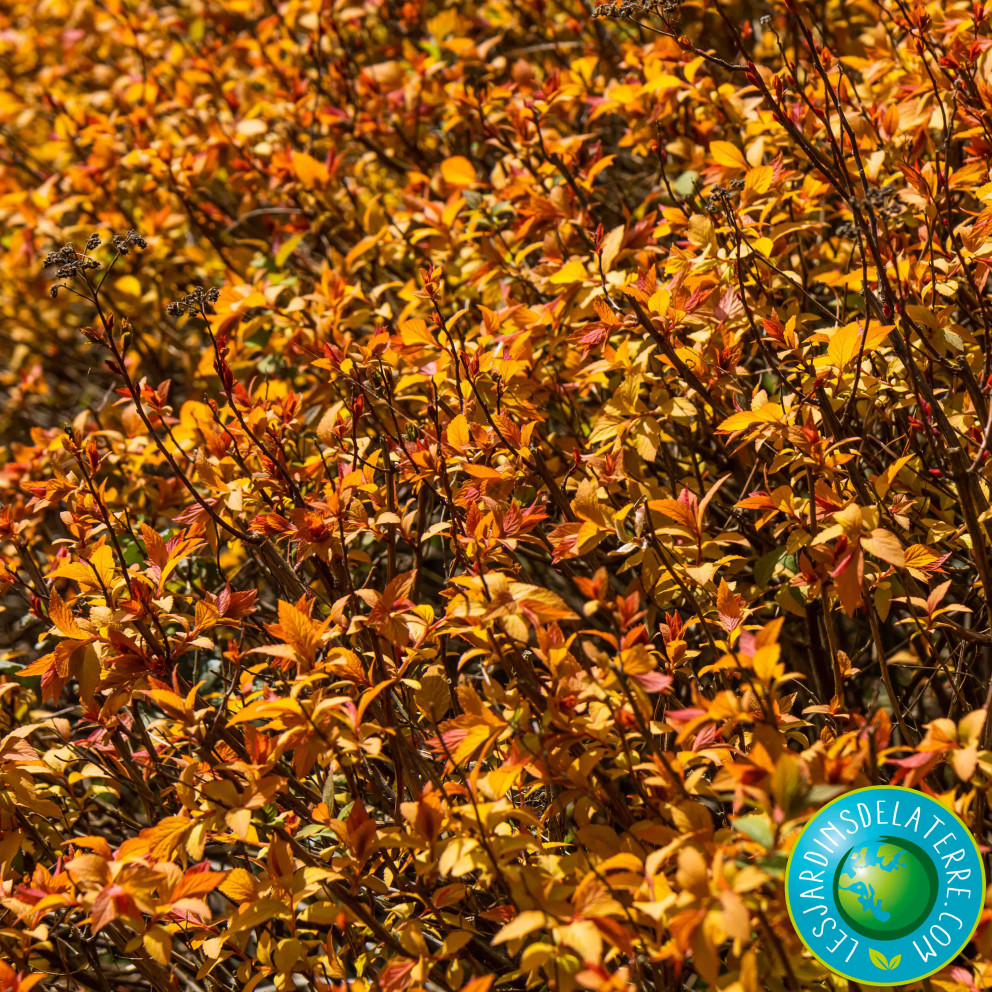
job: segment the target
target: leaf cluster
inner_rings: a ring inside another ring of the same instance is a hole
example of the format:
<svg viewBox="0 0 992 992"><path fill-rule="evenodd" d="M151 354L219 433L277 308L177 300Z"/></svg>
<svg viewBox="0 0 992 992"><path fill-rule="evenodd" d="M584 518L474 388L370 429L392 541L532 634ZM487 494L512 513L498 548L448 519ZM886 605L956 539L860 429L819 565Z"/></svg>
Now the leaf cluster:
<svg viewBox="0 0 992 992"><path fill-rule="evenodd" d="M382 992L787 991L842 985L803 950L787 919L782 874L799 829L822 804L854 787L892 782L929 791L988 841L992 758L992 515L991 502L992 29L982 0L878 0L565 3L275 0L172 4L140 0L10 0L0 7L0 344L0 989ZM992 939L985 920L959 959L931 980L949 992L992 985Z"/></svg>

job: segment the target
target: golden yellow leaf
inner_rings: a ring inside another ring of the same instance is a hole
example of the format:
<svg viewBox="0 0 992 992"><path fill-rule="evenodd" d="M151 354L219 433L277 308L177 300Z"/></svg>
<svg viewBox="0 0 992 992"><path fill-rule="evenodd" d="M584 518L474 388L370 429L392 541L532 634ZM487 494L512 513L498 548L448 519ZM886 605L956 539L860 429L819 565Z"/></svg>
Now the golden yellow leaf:
<svg viewBox="0 0 992 992"><path fill-rule="evenodd" d="M827 353L828 363L838 370L842 370L860 353L863 334L862 325L858 322L852 322L836 330L830 337ZM892 325L880 325L873 322L869 327L868 335L864 342L863 353L867 355L876 348L888 335L892 329Z"/></svg>
<svg viewBox="0 0 992 992"><path fill-rule="evenodd" d="M587 278L588 274L584 265L575 259L567 263L556 273L549 278L549 282L557 285L570 284L582 281Z"/></svg>
<svg viewBox="0 0 992 992"><path fill-rule="evenodd" d="M977 742L973 742L967 747L955 749L951 755L951 763L955 773L960 780L966 782L971 780L977 767L978 759L978 749Z"/></svg>
<svg viewBox="0 0 992 992"><path fill-rule="evenodd" d="M454 156L446 159L441 165L441 171L444 181L452 186L463 187L472 186L477 180L476 170L470 161L462 156Z"/></svg>
<svg viewBox="0 0 992 992"><path fill-rule="evenodd" d="M148 842L150 854L158 861L165 861L170 859L174 851L178 849L185 834L192 827L192 822L188 817L178 816L171 816L165 818L153 827L142 833L142 837Z"/></svg>
<svg viewBox="0 0 992 992"><path fill-rule="evenodd" d="M133 275L125 275L118 278L114 281L115 288L121 293L126 295L140 297L142 293L142 286L140 281Z"/></svg>
<svg viewBox="0 0 992 992"><path fill-rule="evenodd" d="M220 891L226 895L236 903L244 903L254 899L257 894L257 886L253 875L246 868L238 867L229 872L219 887Z"/></svg>
<svg viewBox="0 0 992 992"><path fill-rule="evenodd" d="M309 188L326 185L329 180L329 173L325 165L306 153L292 151L292 165L297 178L304 187Z"/></svg>
<svg viewBox="0 0 992 992"><path fill-rule="evenodd" d="M163 926L154 925L145 932L142 937L143 946L153 960L163 966L167 965L171 957L172 949L172 939L168 931Z"/></svg>
<svg viewBox="0 0 992 992"><path fill-rule="evenodd" d="M607 273L611 271L613 263L619 252L626 230L625 225L621 224L613 228L605 237L602 244L602 253L601 258L604 272Z"/></svg>
<svg viewBox="0 0 992 992"><path fill-rule="evenodd" d="M717 165L730 169L747 170L748 164L742 152L737 146L725 141L712 141L710 145L710 154Z"/></svg>
<svg viewBox="0 0 992 992"><path fill-rule="evenodd" d="M445 430L446 439L451 446L457 450L462 452L466 450L470 441L470 434L467 420L463 414L458 414L450 421Z"/></svg>
<svg viewBox="0 0 992 992"><path fill-rule="evenodd" d="M523 937L545 926L546 922L546 917L544 913L538 910L528 910L522 912L502 928L492 939L492 944L497 945Z"/></svg>
<svg viewBox="0 0 992 992"><path fill-rule="evenodd" d="M225 812L224 821L233 834L241 840L248 840L248 833L251 823L251 811L246 808L240 808Z"/></svg>
<svg viewBox="0 0 992 992"><path fill-rule="evenodd" d="M784 411L780 405L773 403L769 403L755 410L737 412L726 418L716 429L718 433L732 433L766 423L775 424L780 424L784 422Z"/></svg>
<svg viewBox="0 0 992 992"><path fill-rule="evenodd" d="M774 176L774 169L768 165L762 165L749 169L745 178L745 189L756 195L766 193L771 187Z"/></svg>
<svg viewBox="0 0 992 992"><path fill-rule="evenodd" d="M885 529L875 528L869 535L862 538L862 546L871 554L896 567L904 567L906 563L902 547L897 537L891 532Z"/></svg>

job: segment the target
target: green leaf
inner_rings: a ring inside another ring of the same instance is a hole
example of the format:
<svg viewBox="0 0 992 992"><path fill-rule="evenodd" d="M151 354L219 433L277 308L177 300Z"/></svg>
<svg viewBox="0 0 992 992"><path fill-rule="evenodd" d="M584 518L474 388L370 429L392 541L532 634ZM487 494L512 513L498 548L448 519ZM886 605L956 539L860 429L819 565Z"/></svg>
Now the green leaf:
<svg viewBox="0 0 992 992"><path fill-rule="evenodd" d="M144 551L134 540L125 535L119 535L118 540L121 546L122 553L126 563L129 566L142 563L144 560Z"/></svg>
<svg viewBox="0 0 992 992"><path fill-rule="evenodd" d="M763 587L770 585L775 569L785 556L786 546L782 545L769 552L758 559L754 566L754 577L757 584Z"/></svg>
<svg viewBox="0 0 992 992"><path fill-rule="evenodd" d="M672 184L674 192L684 197L690 196L694 191L696 181L699 179L699 173L694 170L687 170L679 175Z"/></svg>
<svg viewBox="0 0 992 992"><path fill-rule="evenodd" d="M748 815L732 818L732 826L739 832L744 834L767 849L773 848L774 838L772 827L768 819L759 815Z"/></svg>
<svg viewBox="0 0 992 992"><path fill-rule="evenodd" d="M758 866L768 874L780 878L784 877L788 862L788 856L782 852L774 852L763 858L759 858L757 862Z"/></svg>
<svg viewBox="0 0 992 992"><path fill-rule="evenodd" d="M893 970L897 968L901 961L901 955L895 955L889 962L889 970Z"/></svg>
<svg viewBox="0 0 992 992"><path fill-rule="evenodd" d="M873 964L877 967L884 970L889 970L889 962L883 954L874 948L869 948L869 957Z"/></svg>
<svg viewBox="0 0 992 992"><path fill-rule="evenodd" d="M825 804L848 790L846 786L841 785L819 784L811 787L807 795L807 802L817 806Z"/></svg>

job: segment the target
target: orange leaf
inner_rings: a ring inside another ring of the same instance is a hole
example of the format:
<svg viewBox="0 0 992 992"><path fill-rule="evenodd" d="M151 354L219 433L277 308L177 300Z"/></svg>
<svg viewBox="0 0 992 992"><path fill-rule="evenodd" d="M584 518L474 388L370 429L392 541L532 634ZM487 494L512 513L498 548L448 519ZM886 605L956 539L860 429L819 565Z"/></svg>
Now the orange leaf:
<svg viewBox="0 0 992 992"><path fill-rule="evenodd" d="M726 580L721 580L717 595L717 607L720 623L728 633L737 628L742 621L743 617L740 597L731 590Z"/></svg>
<svg viewBox="0 0 992 992"><path fill-rule="evenodd" d="M466 158L461 156L455 156L447 159L441 164L441 171L444 181L451 186L464 187L470 186L478 180L475 169L471 162Z"/></svg>
<svg viewBox="0 0 992 992"><path fill-rule="evenodd" d="M326 186L330 178L328 170L325 165L306 153L292 151L292 158L293 168L298 180L307 188L312 188L316 186Z"/></svg>
<svg viewBox="0 0 992 992"><path fill-rule="evenodd" d="M281 635L285 641L303 660L312 663L316 653L316 629L312 620L293 604L281 600L278 605L279 626Z"/></svg>

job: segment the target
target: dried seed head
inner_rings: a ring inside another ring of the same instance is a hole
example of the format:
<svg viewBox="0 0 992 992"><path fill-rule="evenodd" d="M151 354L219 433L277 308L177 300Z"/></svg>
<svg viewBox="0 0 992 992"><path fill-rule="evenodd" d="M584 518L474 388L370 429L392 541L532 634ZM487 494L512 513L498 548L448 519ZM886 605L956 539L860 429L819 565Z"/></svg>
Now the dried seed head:
<svg viewBox="0 0 992 992"><path fill-rule="evenodd" d="M618 19L631 18L635 14L654 13L658 12L671 13L677 10L679 6L678 0L617 0L617 2L606 3L598 5L594 10L592 16L599 18Z"/></svg>
<svg viewBox="0 0 992 992"><path fill-rule="evenodd" d="M65 244L56 250L48 253L43 261L43 268L57 267L56 278L61 279L70 279L89 269L99 268L100 263L77 251L71 242Z"/></svg>
<svg viewBox="0 0 992 992"><path fill-rule="evenodd" d="M112 239L112 245L115 251L120 255L128 255L132 247L143 249L147 247L147 243L144 238L132 229L128 231L126 235L114 235Z"/></svg>
<svg viewBox="0 0 992 992"><path fill-rule="evenodd" d="M220 290L215 287L205 289L201 286L197 286L189 293L178 301L170 302L166 307L166 311L170 316L177 317L187 314L191 316L198 313L208 314L213 312L213 306L219 298Z"/></svg>

